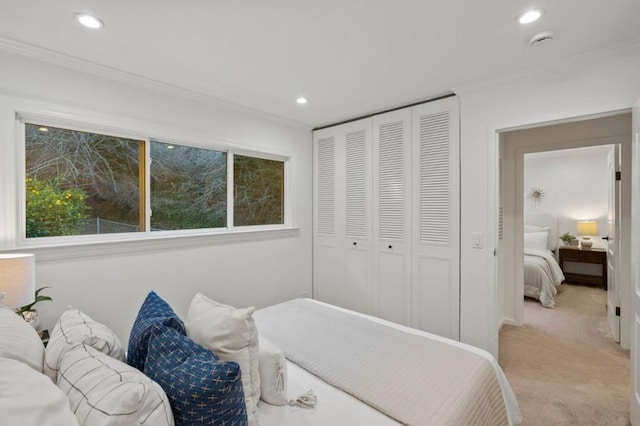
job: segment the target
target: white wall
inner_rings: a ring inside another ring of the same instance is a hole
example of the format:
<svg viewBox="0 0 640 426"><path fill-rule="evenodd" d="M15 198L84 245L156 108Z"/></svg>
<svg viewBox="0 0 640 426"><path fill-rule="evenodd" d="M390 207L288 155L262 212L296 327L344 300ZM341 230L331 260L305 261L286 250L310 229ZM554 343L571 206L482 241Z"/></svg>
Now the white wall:
<svg viewBox="0 0 640 426"><path fill-rule="evenodd" d="M549 71L540 70L517 79L501 82L490 87L472 88L453 88L461 101L461 340L486 349L497 355L498 341L497 274L494 250L497 246L497 178L498 156L497 131L504 129L628 108L634 105L640 97L640 80L637 76L640 69L640 52L616 52L607 57L602 57L596 65L588 65L580 60ZM486 246L481 250L472 248L472 235L476 231L486 235Z"/></svg>
<svg viewBox="0 0 640 426"><path fill-rule="evenodd" d="M295 223L297 229L231 237L210 236L148 244L123 243L91 247L50 249L37 251L36 260L37 286L51 286L47 293L53 297L53 303L43 303L38 306L44 325L50 328L66 305L79 307L97 320L105 322L126 342L135 314L148 291L155 290L172 305L179 315L185 316L190 300L197 291L220 301L239 306L255 305L259 307L296 297L311 295L312 150L310 129L269 116L235 107L225 108L218 103L192 100L88 74L21 56L0 52L0 224L0 250L14 250L18 239L16 224L17 208L15 199L18 169L15 111L41 112L138 131L152 137L163 137L206 144L220 141L257 150L275 151L292 157L292 170Z"/></svg>
<svg viewBox="0 0 640 426"><path fill-rule="evenodd" d="M608 191L608 179L607 158L610 147L589 147L548 152L524 154L524 217L534 214L544 212L554 215L557 221L557 236L569 232L577 236L576 221L595 220L598 225L598 236L592 238L594 247L607 247L600 237L607 235ZM544 198L538 203L534 203L527 195L532 188L541 188L544 192ZM559 239L555 244L563 244Z"/></svg>
<svg viewBox="0 0 640 426"><path fill-rule="evenodd" d="M630 234L632 242L631 261L631 275L630 279L631 283L632 307L633 312L632 319L632 328L634 331L631 341L631 378L637 378L639 373L640 362L638 362L639 354L640 339L638 339L637 330L640 329L640 320L639 316L640 310L638 295L640 292L640 225L636 220L633 224ZM632 217L640 217L640 99L638 99L633 110L632 139L632 157L631 161L633 166L632 181ZM630 419L636 425L640 420L640 401L638 400L639 386L638 381L631 379L631 388Z"/></svg>

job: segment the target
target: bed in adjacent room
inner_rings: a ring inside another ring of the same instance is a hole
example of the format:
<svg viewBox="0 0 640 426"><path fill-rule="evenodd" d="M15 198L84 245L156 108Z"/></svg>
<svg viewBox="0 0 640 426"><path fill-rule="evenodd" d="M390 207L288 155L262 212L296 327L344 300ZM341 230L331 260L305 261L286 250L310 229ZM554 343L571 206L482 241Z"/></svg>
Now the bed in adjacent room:
<svg viewBox="0 0 640 426"><path fill-rule="evenodd" d="M264 426L292 424L301 425L335 425L352 424L385 425L409 424L418 425L463 424L492 425L512 425L521 423L521 415L514 395L502 371L494 357L480 349L421 331L309 299L297 299L256 311L254 316L260 336L266 337L283 351L287 360L289 395L298 395L312 388L317 398L317 405L313 408L270 405L260 402L260 424Z"/></svg>
<svg viewBox="0 0 640 426"><path fill-rule="evenodd" d="M539 300L542 305L549 308L554 308L556 304L555 299L559 287L565 278L555 256L558 241L556 221L556 217L548 214L538 214L526 218L524 228L524 296Z"/></svg>

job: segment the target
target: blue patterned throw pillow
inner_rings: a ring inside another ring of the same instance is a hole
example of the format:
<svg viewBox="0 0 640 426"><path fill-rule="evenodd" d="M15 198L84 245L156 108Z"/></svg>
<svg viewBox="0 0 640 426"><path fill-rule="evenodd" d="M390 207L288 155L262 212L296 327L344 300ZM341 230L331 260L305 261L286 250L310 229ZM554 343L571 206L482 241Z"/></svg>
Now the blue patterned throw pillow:
<svg viewBox="0 0 640 426"><path fill-rule="evenodd" d="M155 327L151 335L144 373L160 385L166 393L173 411L176 426L185 425L210 425L247 426L246 408L239 364L232 362L222 361L215 354L173 329L165 327Z"/></svg>
<svg viewBox="0 0 640 426"><path fill-rule="evenodd" d="M176 330L181 334L186 335L185 327L183 323L168 304L159 296L152 290L145 299L134 322L130 335L128 344L127 363L143 372L150 336L153 329L158 326L165 326L170 327Z"/></svg>

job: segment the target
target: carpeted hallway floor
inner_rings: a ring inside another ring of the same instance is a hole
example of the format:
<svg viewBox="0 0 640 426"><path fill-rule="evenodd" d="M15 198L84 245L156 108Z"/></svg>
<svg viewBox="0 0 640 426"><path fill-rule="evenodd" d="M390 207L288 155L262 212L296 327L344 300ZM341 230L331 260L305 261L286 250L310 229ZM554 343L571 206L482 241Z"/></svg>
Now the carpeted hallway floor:
<svg viewBox="0 0 640 426"><path fill-rule="evenodd" d="M500 333L499 361L516 395L524 418L523 425L629 425L630 373L629 351L622 350L613 340L609 331L606 315L606 292L600 289L565 284L561 286L555 309L543 308L539 302L532 299L525 299L525 323L524 327L504 326Z"/></svg>

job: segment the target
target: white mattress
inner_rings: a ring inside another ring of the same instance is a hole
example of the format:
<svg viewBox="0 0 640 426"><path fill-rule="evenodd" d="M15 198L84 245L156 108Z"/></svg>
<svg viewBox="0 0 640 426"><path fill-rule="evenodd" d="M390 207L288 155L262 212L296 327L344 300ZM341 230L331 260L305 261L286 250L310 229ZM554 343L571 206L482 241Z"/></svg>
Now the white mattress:
<svg viewBox="0 0 640 426"><path fill-rule="evenodd" d="M261 401L259 405L260 413L260 422L261 426L302 425L328 425L333 426L362 424L371 425L395 425L399 423L350 395L332 386L288 360L288 373L289 398L293 399L311 389L317 396L317 404L315 408L304 408L293 406L284 406L280 407L272 406ZM315 302L395 328L412 334L426 336L469 351L477 354L489 360L495 369L502 389L510 424L517 425L521 423L522 417L514 395L507 381L505 376L494 357L485 351L475 347L377 318L315 301Z"/></svg>
<svg viewBox="0 0 640 426"><path fill-rule="evenodd" d="M289 396L292 400L311 389L317 397L317 405L313 408L303 408L296 406L275 406L268 404L261 400L259 404L259 421L261 426L281 426L285 425L306 426L321 426L360 425L383 426L400 424L371 407L348 394L330 385L288 360L287 364L288 372L288 388Z"/></svg>

